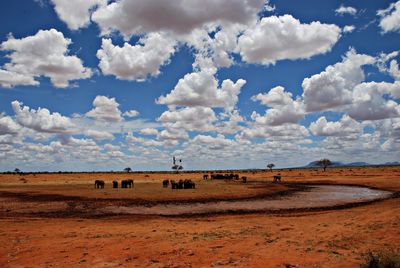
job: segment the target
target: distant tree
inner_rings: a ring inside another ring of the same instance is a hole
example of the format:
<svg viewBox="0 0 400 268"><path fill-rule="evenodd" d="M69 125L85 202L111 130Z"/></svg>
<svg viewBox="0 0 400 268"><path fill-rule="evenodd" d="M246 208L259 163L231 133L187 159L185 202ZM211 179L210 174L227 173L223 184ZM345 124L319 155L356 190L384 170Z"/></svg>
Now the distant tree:
<svg viewBox="0 0 400 268"><path fill-rule="evenodd" d="M331 165L332 165L332 162L328 159L322 159L318 161L317 164L318 166L322 166L324 170L325 172L326 170L326 168Z"/></svg>
<svg viewBox="0 0 400 268"><path fill-rule="evenodd" d="M276 166L272 163L268 164L267 166L270 170L272 173L272 168Z"/></svg>
<svg viewBox="0 0 400 268"><path fill-rule="evenodd" d="M21 173L21 170L19 168L15 168L14 172L17 173Z"/></svg>
<svg viewBox="0 0 400 268"><path fill-rule="evenodd" d="M125 168L124 171L128 173L132 171L133 170L129 167Z"/></svg>

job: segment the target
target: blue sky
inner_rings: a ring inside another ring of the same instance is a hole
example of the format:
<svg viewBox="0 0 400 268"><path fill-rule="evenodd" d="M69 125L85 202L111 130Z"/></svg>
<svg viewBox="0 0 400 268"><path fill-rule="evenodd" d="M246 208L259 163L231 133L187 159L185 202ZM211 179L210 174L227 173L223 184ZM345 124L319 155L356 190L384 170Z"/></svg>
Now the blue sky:
<svg viewBox="0 0 400 268"><path fill-rule="evenodd" d="M128 166L135 170L170 170L172 156L182 157L184 169L265 168L268 162L280 167L299 166L320 158L346 162L364 161L374 163L400 160L400 72L398 67L400 38L400 1L318 1L208 0L204 1L122 0L117 1L99 0L7 0L1 2L0 17L0 170L7 171L17 167L23 170L121 170Z"/></svg>

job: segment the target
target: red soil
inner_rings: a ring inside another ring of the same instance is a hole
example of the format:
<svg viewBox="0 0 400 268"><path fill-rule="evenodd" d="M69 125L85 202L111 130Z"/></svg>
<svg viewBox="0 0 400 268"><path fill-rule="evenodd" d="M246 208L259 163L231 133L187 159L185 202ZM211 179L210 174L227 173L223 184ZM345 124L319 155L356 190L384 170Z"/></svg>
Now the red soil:
<svg viewBox="0 0 400 268"><path fill-rule="evenodd" d="M249 185L220 182L200 182L202 174L173 175L196 179L199 185L198 193L183 190L172 197L171 191L155 190L150 181L161 188L160 180L172 175L149 174L149 178L142 174L102 174L34 175L24 176L28 182L24 184L19 175L0 175L0 267L211 267L215 266L234 267L283 267L288 264L304 267L357 267L363 260L365 254L369 251L389 250L400 251L400 199L394 198L363 206L336 210L274 214L258 213L243 215L233 215L178 217L130 216L95 217L81 217L59 214L39 216L34 212L50 209L60 210L63 201L56 198L82 198L89 197L90 203L95 199L139 199L151 201L223 198L241 198L285 190L286 186L256 187L250 183L255 181L270 180L277 171L244 175L249 179ZM279 171L284 182L357 184L400 192L400 168L354 168L350 169L331 169L326 172L310 170ZM134 178L136 182L143 181L143 190L135 189L135 197L129 192L91 189L93 178L107 178L107 182L124 176ZM26 196L48 194L44 199L11 198L7 193L26 193ZM158 193L152 195L152 189Z"/></svg>

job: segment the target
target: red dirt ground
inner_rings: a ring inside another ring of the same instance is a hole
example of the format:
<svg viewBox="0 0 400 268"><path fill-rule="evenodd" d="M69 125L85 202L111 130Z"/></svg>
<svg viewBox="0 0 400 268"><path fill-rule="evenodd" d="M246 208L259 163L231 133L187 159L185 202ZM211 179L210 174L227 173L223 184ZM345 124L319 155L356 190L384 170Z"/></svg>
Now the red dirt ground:
<svg viewBox="0 0 400 268"><path fill-rule="evenodd" d="M241 198L272 194L289 189L284 185L268 184L260 186L254 181L271 181L274 174L280 173L284 182L355 184L400 192L400 167L375 168L329 169L325 172L318 170L293 170L240 174L248 177L250 184L202 181L202 173L174 174L127 174L68 174L0 175L0 267L219 267L283 267L287 264L299 267L358 267L367 252L385 250L400 251L400 198L394 198L359 207L315 212L267 213L257 213L241 215L194 216L188 217L122 216L81 217L76 215L52 214L36 214L47 210L62 211L63 205L76 199L80 202L92 202L105 199L111 202L130 201L196 200ZM161 180L167 178L190 178L196 181L198 189L173 191L161 188ZM109 181L126 177L133 178L136 184L134 189L110 189ZM96 178L106 179L106 190L94 190L92 183ZM10 193L20 195L12 197Z"/></svg>

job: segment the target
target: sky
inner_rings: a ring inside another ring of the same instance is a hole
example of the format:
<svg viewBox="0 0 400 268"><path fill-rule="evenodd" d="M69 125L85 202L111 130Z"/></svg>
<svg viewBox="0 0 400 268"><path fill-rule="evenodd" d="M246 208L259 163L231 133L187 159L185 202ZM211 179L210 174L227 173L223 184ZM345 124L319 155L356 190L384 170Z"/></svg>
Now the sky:
<svg viewBox="0 0 400 268"><path fill-rule="evenodd" d="M302 166L312 161L324 158L345 163L360 161L376 164L400 160L400 53L400 1L370 0L361 1L217 0L3 0L0 9L0 171L10 171L18 168L23 171L120 171L129 166L134 170L171 170L173 156L181 159L184 170L265 168L269 162L278 168Z"/></svg>

